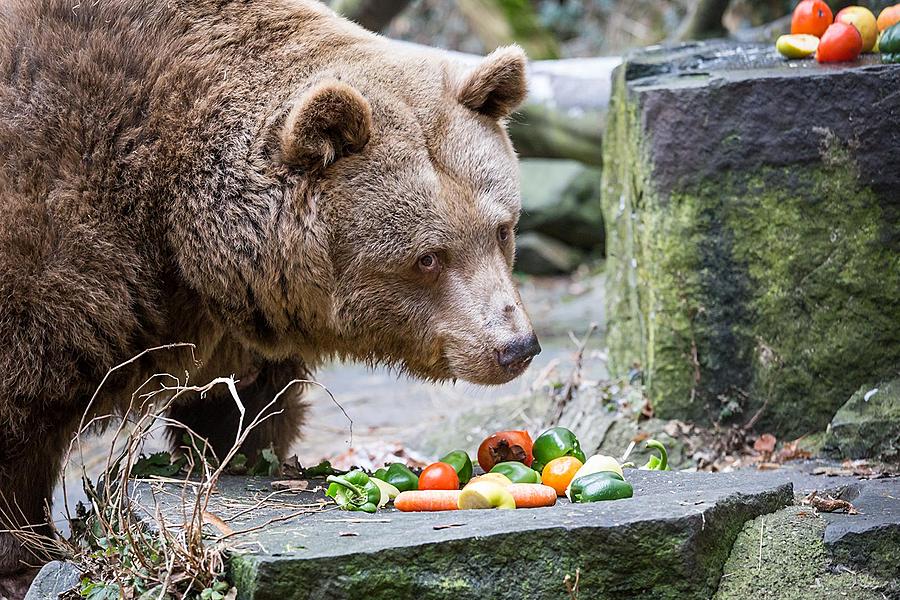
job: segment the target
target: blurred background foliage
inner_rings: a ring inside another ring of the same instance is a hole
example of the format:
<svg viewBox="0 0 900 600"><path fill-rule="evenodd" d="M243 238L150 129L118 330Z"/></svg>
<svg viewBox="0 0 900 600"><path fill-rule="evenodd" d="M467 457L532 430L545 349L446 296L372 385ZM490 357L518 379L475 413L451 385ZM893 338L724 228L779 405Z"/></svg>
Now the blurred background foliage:
<svg viewBox="0 0 900 600"><path fill-rule="evenodd" d="M544 59L618 55L632 48L669 41L735 35L782 19L781 28L798 0L337 0L331 4L338 11L353 18L371 29L379 30L391 37L463 52L485 54L498 46L514 42L521 44L532 59ZM851 4L866 5L876 11L894 2L890 0L857 1L829 0L835 10Z"/></svg>

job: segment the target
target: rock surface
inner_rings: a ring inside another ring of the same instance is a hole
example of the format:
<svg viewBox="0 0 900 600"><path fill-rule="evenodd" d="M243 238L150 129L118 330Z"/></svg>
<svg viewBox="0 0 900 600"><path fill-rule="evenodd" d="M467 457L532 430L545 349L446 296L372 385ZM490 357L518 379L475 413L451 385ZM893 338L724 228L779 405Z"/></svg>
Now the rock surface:
<svg viewBox="0 0 900 600"><path fill-rule="evenodd" d="M231 559L231 570L242 597L253 600L304 598L536 598L566 597L564 579L578 577L580 597L678 598L711 597L733 540L746 521L777 510L792 502L792 487L784 476L768 473L718 474L628 471L625 476L636 486L634 499L588 505L573 505L564 500L552 508L510 511L463 511L405 514L386 509L375 515L317 510L232 539L243 550ZM258 506L258 500L269 494L267 480L225 479L209 511L224 519L243 510L244 515L229 524L238 530L258 525L314 501L322 493L306 492L287 498L284 494ZM139 501L149 504L148 484L143 484ZM167 505L171 519L179 514L178 506ZM166 503L179 495L156 495ZM284 502L280 509L273 502Z"/></svg>
<svg viewBox="0 0 900 600"><path fill-rule="evenodd" d="M543 159L522 159L520 163L522 198L522 211L518 228L521 232L536 231L587 252L598 251L602 252L605 236L600 196L601 170L595 167L590 167L574 161Z"/></svg>
<svg viewBox="0 0 900 600"><path fill-rule="evenodd" d="M532 275L558 275L571 272L578 266L582 258L579 252L559 241L542 234L534 232L527 232L517 237L516 244L516 251L515 270Z"/></svg>
<svg viewBox="0 0 900 600"><path fill-rule="evenodd" d="M621 375L636 362L642 366L656 416L703 422L737 420L743 424L765 403L757 428L784 437L823 429L837 410L857 388L895 375L900 355L900 169L894 168L900 133L894 122L900 111L900 65L884 65L871 55L852 65L822 66L811 60L786 62L771 47L716 42L642 51L629 56L617 72L604 149L603 205L607 234L608 337L612 375Z"/></svg>
<svg viewBox="0 0 900 600"><path fill-rule="evenodd" d="M827 519L807 507L792 506L770 515L762 516L746 524L737 539L725 567L721 583L714 600L744 600L750 598L766 598L772 600L817 600L831 598L852 598L856 600L883 600L890 589L889 582L864 573L857 573L847 570L834 570L830 568L827 552L822 541Z"/></svg>
<svg viewBox="0 0 900 600"><path fill-rule="evenodd" d="M33 581L29 590L24 600L57 600L59 595L74 589L78 587L82 572L77 566L71 563L58 561L51 561L42 567Z"/></svg>
<svg viewBox="0 0 900 600"><path fill-rule="evenodd" d="M892 381L874 386L863 386L837 411L828 428L824 442L824 451L838 457L852 459L869 458L892 462L900 462L900 378Z"/></svg>
<svg viewBox="0 0 900 600"><path fill-rule="evenodd" d="M788 507L773 514L762 516L747 523L735 542L715 600L725 600L764 597L774 600L816 600L820 598L844 598L879 599L900 597L900 478L866 480L848 476L827 477L813 474L821 467L835 466L819 461L790 462L778 471L791 480L798 499L813 491L852 502L859 514L821 513L806 505Z"/></svg>
<svg viewBox="0 0 900 600"><path fill-rule="evenodd" d="M900 596L900 478L867 482L859 487L858 495L851 500L860 515L825 514L826 527L824 537L824 544L835 563L846 565L856 570L862 570L897 583L895 591Z"/></svg>

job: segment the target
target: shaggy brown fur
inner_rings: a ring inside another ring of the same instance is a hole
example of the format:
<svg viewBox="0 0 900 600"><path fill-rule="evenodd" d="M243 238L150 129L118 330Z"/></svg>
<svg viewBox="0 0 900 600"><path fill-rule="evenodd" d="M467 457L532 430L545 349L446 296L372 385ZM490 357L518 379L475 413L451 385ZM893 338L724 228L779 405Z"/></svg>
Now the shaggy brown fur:
<svg viewBox="0 0 900 600"><path fill-rule="evenodd" d="M96 386L109 368L147 348L171 342L193 342L202 367L195 368L186 352L156 352L113 377L94 412L120 411L134 386L150 373L191 369L194 383L232 372L245 379L244 398L252 407L270 399L280 386L333 355L390 364L419 377L436 380L461 378L484 384L502 383L520 374L538 348L510 275L519 205L516 160L502 121L525 96L524 56L517 48L500 49L470 74L436 54L423 54L360 29L313 1L126 0L74 3L67 0L7 0L0 5L0 493L18 515L0 527L40 522L64 449ZM214 395L178 406L176 416L210 437L220 451L234 433L230 405ZM302 405L296 396L285 400L289 415L251 441L250 452L272 443L285 451L302 422ZM11 537L0 533L0 575L21 569L21 550Z"/></svg>

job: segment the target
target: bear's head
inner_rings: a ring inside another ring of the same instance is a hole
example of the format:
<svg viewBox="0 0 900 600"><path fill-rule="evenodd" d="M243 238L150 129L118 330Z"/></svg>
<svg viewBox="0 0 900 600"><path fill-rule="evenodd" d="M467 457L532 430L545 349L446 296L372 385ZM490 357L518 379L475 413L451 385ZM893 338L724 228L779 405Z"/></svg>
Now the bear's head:
<svg viewBox="0 0 900 600"><path fill-rule="evenodd" d="M505 130L505 120L526 96L526 57L518 47L497 50L467 74L445 61L405 56L383 62L364 77L341 74L321 78L295 95L278 129L278 160L303 175L295 198L325 224L331 309L312 327L319 344L335 354L396 366L418 377L435 380L460 379L482 384L501 384L521 374L541 349L512 279L515 231L520 210L517 158Z"/></svg>

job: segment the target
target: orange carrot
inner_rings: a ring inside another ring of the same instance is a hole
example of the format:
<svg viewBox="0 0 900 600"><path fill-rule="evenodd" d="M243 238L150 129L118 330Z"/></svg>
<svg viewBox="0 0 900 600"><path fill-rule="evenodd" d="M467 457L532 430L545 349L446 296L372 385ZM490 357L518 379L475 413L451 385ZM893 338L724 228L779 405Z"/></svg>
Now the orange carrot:
<svg viewBox="0 0 900 600"><path fill-rule="evenodd" d="M394 500L394 505L398 510L406 512L435 511L458 510L458 505L460 490L414 490L401 492Z"/></svg>
<svg viewBox="0 0 900 600"><path fill-rule="evenodd" d="M512 495L516 503L516 508L534 508L552 506L556 503L557 497L557 493L555 489L549 486L541 484L511 484L506 488Z"/></svg>

